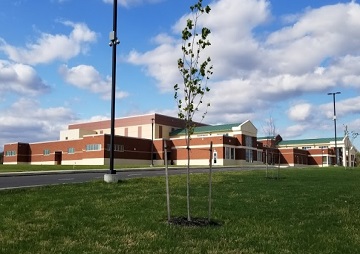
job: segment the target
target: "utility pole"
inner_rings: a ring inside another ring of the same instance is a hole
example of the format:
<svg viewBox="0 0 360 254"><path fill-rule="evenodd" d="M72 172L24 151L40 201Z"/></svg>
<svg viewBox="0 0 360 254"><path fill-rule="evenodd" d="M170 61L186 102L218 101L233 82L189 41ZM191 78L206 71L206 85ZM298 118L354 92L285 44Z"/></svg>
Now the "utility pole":
<svg viewBox="0 0 360 254"><path fill-rule="evenodd" d="M336 107L335 98L336 94L341 94L341 92L336 92L332 93L328 93L328 95L332 95L333 97L333 116L334 124L335 136L334 134L335 138L335 157L336 165L339 165L339 158L337 146L337 139L336 122Z"/></svg>
<svg viewBox="0 0 360 254"><path fill-rule="evenodd" d="M115 106L116 84L116 46L121 42L117 38L117 0L113 0L113 31L111 31L109 37L110 41L109 46L112 47L112 78L111 101L111 125L110 148L110 167L109 174L105 174L104 179L107 182L117 182L116 174L116 170L114 170L114 152L115 130Z"/></svg>

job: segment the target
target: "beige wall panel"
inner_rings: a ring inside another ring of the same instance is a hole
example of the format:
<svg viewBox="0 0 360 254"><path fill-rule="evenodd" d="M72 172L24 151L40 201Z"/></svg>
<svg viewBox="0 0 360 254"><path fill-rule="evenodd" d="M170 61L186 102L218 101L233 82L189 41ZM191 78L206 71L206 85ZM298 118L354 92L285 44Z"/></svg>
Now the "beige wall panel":
<svg viewBox="0 0 360 254"><path fill-rule="evenodd" d="M55 161L40 161L38 162L31 162L31 165L56 165Z"/></svg>
<svg viewBox="0 0 360 254"><path fill-rule="evenodd" d="M92 135L96 134L96 131L90 130L72 129L70 130L66 130L60 131L60 139L61 141L68 140L74 140L79 139L86 135Z"/></svg>
<svg viewBox="0 0 360 254"><path fill-rule="evenodd" d="M209 159L198 160L194 159L195 160L191 160L190 163L191 166L209 166ZM175 165L184 166L186 166L188 161L186 159L184 160L176 160L174 161ZM222 159L217 159L217 163L215 164L212 165L214 166L222 166L224 162L224 160Z"/></svg>

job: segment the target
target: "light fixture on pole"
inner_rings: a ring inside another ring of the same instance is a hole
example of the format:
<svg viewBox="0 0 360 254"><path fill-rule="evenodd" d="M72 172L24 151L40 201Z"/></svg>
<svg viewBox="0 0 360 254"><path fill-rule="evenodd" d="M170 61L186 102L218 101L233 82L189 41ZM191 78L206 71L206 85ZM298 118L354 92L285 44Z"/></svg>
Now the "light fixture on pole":
<svg viewBox="0 0 360 254"><path fill-rule="evenodd" d="M153 144L154 136L154 120L156 119L152 118L151 119L151 136L152 140L151 147L151 167L155 166L154 165L153 162L153 158L154 156L153 157L154 142Z"/></svg>
<svg viewBox="0 0 360 254"><path fill-rule="evenodd" d="M328 93L328 95L332 95L333 97L333 117L334 123L335 139L335 157L336 165L339 165L339 158L337 146L337 139L336 122L336 107L335 98L336 94L341 94L341 92L336 92L332 93Z"/></svg>
<svg viewBox="0 0 360 254"><path fill-rule="evenodd" d="M113 176L116 174L116 170L114 170L114 150L115 128L115 105L116 83L116 46L121 42L117 38L117 0L113 0L113 31L111 31L109 37L110 41L109 46L112 47L112 78L111 101L111 125L110 148L110 167L109 174L104 175L104 180L107 182L113 182L118 180Z"/></svg>

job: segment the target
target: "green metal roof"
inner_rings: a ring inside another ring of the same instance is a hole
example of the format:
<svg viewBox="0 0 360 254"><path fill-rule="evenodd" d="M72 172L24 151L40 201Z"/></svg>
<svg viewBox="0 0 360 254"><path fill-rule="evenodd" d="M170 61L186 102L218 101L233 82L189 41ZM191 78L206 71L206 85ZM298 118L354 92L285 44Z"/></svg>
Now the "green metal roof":
<svg viewBox="0 0 360 254"><path fill-rule="evenodd" d="M195 127L194 132L194 134L206 133L210 133L223 132L232 131L232 128L241 125L240 123L236 123L232 124L227 124L221 125L207 126ZM185 129L177 129L179 130L175 130L170 133L170 136L183 135L185 135Z"/></svg>
<svg viewBox="0 0 360 254"><path fill-rule="evenodd" d="M292 145L312 144L327 143L334 142L335 138L334 137L332 138L326 138L308 139L290 140L284 140L278 143L279 146ZM337 137L336 141L341 141L345 138L343 137Z"/></svg>

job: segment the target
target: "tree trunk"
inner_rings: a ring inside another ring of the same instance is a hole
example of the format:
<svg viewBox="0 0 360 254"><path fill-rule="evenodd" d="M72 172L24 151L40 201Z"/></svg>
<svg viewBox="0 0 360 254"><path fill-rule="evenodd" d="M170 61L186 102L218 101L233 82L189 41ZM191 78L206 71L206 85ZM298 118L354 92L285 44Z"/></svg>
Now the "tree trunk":
<svg viewBox="0 0 360 254"><path fill-rule="evenodd" d="M170 207L170 200L169 185L168 168L167 148L167 145L165 139L164 141L164 147L165 155L164 153L165 163L165 172L166 186L166 190L167 208L167 213L168 223L169 223L171 218Z"/></svg>
<svg viewBox="0 0 360 254"><path fill-rule="evenodd" d="M268 178L268 149L266 149L266 178Z"/></svg>
<svg viewBox="0 0 360 254"><path fill-rule="evenodd" d="M190 210L190 134L188 134L187 137L187 217L188 221L191 221Z"/></svg>
<svg viewBox="0 0 360 254"><path fill-rule="evenodd" d="M280 163L281 163L280 158L281 160L280 153L279 151L278 165L277 175L277 179L279 179Z"/></svg>
<svg viewBox="0 0 360 254"><path fill-rule="evenodd" d="M211 213L212 197L212 151L213 143L211 140L210 147L210 151L209 168L209 204L208 219L210 222L211 218Z"/></svg>

